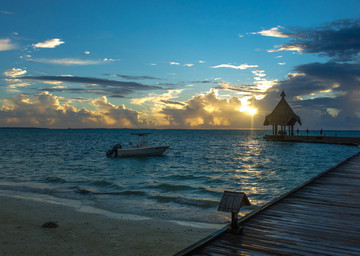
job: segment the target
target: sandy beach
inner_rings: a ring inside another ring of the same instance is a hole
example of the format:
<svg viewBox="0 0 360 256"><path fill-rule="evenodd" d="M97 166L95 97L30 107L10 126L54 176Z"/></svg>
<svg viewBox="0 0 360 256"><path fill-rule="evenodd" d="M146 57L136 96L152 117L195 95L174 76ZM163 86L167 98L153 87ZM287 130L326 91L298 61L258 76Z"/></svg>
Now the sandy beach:
<svg viewBox="0 0 360 256"><path fill-rule="evenodd" d="M171 255L212 233L215 229L191 227L182 225L167 221L149 219L137 220L124 220L91 213L85 213L77 211L71 207L6 196L0 196L1 205L0 210L0 255L7 255ZM50 221L58 224L58 228L41 228L43 224Z"/></svg>

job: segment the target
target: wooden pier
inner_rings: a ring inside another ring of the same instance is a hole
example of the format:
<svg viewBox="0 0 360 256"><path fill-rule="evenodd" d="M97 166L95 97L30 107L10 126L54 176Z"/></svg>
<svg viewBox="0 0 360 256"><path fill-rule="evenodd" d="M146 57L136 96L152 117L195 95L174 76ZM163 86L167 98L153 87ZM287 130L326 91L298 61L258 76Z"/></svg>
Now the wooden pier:
<svg viewBox="0 0 360 256"><path fill-rule="evenodd" d="M360 153L319 175L275 200L267 204L260 209L244 217L239 223L242 228L242 233L236 234L229 233L226 227L176 254L176 256L185 255L280 255L360 255Z"/></svg>
<svg viewBox="0 0 360 256"><path fill-rule="evenodd" d="M356 146L360 145L360 137L348 137L326 136L309 136L303 135L299 136L293 135L266 135L265 134L264 139L270 141L277 141L298 142L316 143L333 144L352 145Z"/></svg>

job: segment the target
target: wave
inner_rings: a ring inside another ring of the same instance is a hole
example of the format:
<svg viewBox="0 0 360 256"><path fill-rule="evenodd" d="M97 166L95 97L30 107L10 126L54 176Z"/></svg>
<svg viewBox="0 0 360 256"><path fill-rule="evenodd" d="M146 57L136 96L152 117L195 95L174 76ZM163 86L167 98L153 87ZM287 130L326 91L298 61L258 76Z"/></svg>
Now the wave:
<svg viewBox="0 0 360 256"><path fill-rule="evenodd" d="M75 193L86 195L88 194L95 195L130 195L139 196L143 196L147 195L147 193L143 191L133 191L129 190L116 192L108 192L92 191L94 190L83 188L75 187L73 188Z"/></svg>
<svg viewBox="0 0 360 256"><path fill-rule="evenodd" d="M200 208L212 208L218 206L219 202L214 200L204 199L197 199L178 197L166 196L162 196L161 195L157 196L151 196L150 198L157 200L160 203L176 203L182 205L199 207Z"/></svg>
<svg viewBox="0 0 360 256"><path fill-rule="evenodd" d="M66 180L55 176L51 177L47 177L43 180L45 180L45 182L52 183L57 183L62 184L67 182Z"/></svg>
<svg viewBox="0 0 360 256"><path fill-rule="evenodd" d="M173 174L175 175L170 175L166 176L167 179L174 180L199 180L197 181L201 180L205 181L207 183L221 183L225 182L221 179L211 177L207 176L201 176L189 174L187 175Z"/></svg>
<svg viewBox="0 0 360 256"><path fill-rule="evenodd" d="M153 189L157 189L163 191L161 192L166 192L179 191L192 190L197 189L191 186L185 185L177 185L166 183L162 183L158 185L148 186L147 188Z"/></svg>
<svg viewBox="0 0 360 256"><path fill-rule="evenodd" d="M89 184L97 187L111 188L114 189L122 189L122 187L114 183L103 180L98 180L100 181L95 181Z"/></svg>

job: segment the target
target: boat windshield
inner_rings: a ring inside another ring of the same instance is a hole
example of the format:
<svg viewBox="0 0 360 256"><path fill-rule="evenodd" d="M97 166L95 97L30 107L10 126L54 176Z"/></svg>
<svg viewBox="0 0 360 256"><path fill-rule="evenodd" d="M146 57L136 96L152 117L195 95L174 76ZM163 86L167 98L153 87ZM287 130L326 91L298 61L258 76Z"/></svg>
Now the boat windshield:
<svg viewBox="0 0 360 256"><path fill-rule="evenodd" d="M131 133L131 135L139 136L138 137L137 147L144 147L148 145L147 138L147 136L151 134L152 133Z"/></svg>

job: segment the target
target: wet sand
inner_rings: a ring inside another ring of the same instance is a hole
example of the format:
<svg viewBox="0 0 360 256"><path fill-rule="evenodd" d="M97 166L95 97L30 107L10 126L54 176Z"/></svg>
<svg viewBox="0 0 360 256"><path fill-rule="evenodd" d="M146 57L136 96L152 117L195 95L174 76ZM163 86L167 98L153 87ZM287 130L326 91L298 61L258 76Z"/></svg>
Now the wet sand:
<svg viewBox="0 0 360 256"><path fill-rule="evenodd" d="M68 206L52 204L30 200L5 196L0 196L0 255L148 255L171 255L212 233L216 229L204 229L180 225L167 221L149 219L145 220L125 220L103 216L98 214L79 212ZM58 223L58 228L41 228L43 224L50 221Z"/></svg>

